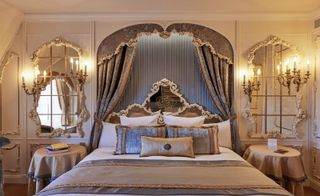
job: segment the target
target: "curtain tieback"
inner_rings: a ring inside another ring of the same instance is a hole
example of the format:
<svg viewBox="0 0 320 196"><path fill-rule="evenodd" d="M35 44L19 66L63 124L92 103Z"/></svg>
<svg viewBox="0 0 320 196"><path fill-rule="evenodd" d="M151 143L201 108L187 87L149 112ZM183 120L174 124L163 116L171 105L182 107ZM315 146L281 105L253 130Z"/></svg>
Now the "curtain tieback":
<svg viewBox="0 0 320 196"><path fill-rule="evenodd" d="M101 125L103 121L102 118L101 118L96 115L94 117L95 122L99 125Z"/></svg>
<svg viewBox="0 0 320 196"><path fill-rule="evenodd" d="M230 118L230 121L236 120L237 116L237 115L238 114L234 113L230 116L229 120Z"/></svg>

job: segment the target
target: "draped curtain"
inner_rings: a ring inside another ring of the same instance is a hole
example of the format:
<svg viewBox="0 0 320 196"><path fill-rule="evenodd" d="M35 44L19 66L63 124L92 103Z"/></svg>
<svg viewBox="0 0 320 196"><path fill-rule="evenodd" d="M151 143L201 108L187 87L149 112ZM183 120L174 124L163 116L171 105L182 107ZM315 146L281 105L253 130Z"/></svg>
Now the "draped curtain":
<svg viewBox="0 0 320 196"><path fill-rule="evenodd" d="M233 64L226 58L219 55L215 53L214 49L208 45L195 44L196 46L197 54L200 61L200 70L207 87L209 93L215 105L218 110L221 117L225 120L230 119L231 125L231 132L232 138L233 150L240 154L240 139L236 121L235 122L234 106L233 89L234 85L233 72Z"/></svg>
<svg viewBox="0 0 320 196"><path fill-rule="evenodd" d="M70 111L71 107L70 105L71 101L70 90L64 79L58 78L56 78L55 81L56 81L56 85L58 96L59 105L62 111L61 121L61 125L70 125L71 121Z"/></svg>
<svg viewBox="0 0 320 196"><path fill-rule="evenodd" d="M103 126L102 122L113 110L120 100L124 92L129 79L130 74L132 67L135 46L134 44L130 45L126 44L117 49L118 50L111 57L106 59L101 63L97 67L98 78L97 85L98 86L97 93L97 106L96 111L94 116L95 118L91 133L90 142L90 150L94 150L98 147L101 134Z"/></svg>

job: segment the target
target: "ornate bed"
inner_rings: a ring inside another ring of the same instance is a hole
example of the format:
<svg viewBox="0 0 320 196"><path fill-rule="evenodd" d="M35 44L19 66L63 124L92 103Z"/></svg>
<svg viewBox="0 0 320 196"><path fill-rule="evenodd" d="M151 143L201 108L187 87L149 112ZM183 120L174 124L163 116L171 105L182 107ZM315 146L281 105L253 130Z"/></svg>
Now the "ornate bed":
<svg viewBox="0 0 320 196"><path fill-rule="evenodd" d="M174 156L169 157L161 156L140 157L139 154L129 154L113 155L114 147L105 146L101 145L77 165L77 166L54 181L37 195L39 196L50 195L106 195L207 195L291 195L279 185L265 176L230 149L225 147L220 147L220 154L203 154L197 155L193 158L188 157ZM217 114L213 114L207 111L201 106L194 103L190 104L180 93L176 84L166 79L154 83L151 92L145 100L143 104L137 104L129 105L126 109L119 112L114 112L109 115L106 121L114 123L120 123L120 116L134 117L147 116L156 113L161 109L161 113L185 117L205 116L205 123L214 123L222 121L221 117ZM164 123L161 117L158 123Z"/></svg>

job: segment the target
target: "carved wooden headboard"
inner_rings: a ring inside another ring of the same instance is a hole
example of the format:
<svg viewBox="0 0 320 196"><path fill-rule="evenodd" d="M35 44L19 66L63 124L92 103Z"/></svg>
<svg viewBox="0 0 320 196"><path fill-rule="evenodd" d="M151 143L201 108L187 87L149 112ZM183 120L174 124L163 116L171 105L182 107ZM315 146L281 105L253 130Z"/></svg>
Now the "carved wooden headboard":
<svg viewBox="0 0 320 196"><path fill-rule="evenodd" d="M173 82L167 79L163 79L154 83L150 92L145 100L142 104L135 104L129 105L126 109L119 112L114 112L109 115L105 121L113 123L120 123L120 115L124 115L128 117L132 117L147 116L155 113L160 111L162 114L168 113L175 116L188 117L205 116L205 123L212 123L221 122L222 118L217 114L213 114L205 110L202 106L195 103L190 104L187 101L179 91L178 86Z"/></svg>

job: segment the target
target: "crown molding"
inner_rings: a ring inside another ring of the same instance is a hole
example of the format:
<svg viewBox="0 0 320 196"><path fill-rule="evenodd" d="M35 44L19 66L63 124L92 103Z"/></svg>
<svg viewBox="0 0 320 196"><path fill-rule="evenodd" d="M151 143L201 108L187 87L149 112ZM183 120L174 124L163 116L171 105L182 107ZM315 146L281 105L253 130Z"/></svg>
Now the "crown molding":
<svg viewBox="0 0 320 196"><path fill-rule="evenodd" d="M225 21L271 21L308 20L313 20L313 14L307 13L248 13L234 13L230 14L226 13L213 13L191 12L163 12L159 13L155 12L152 13L148 12L141 13L104 13L82 14L83 13L75 14L66 13L56 14L25 14L25 22L44 21L126 21L149 20L167 20L171 21L173 20L177 21L194 20L212 21L216 20Z"/></svg>

